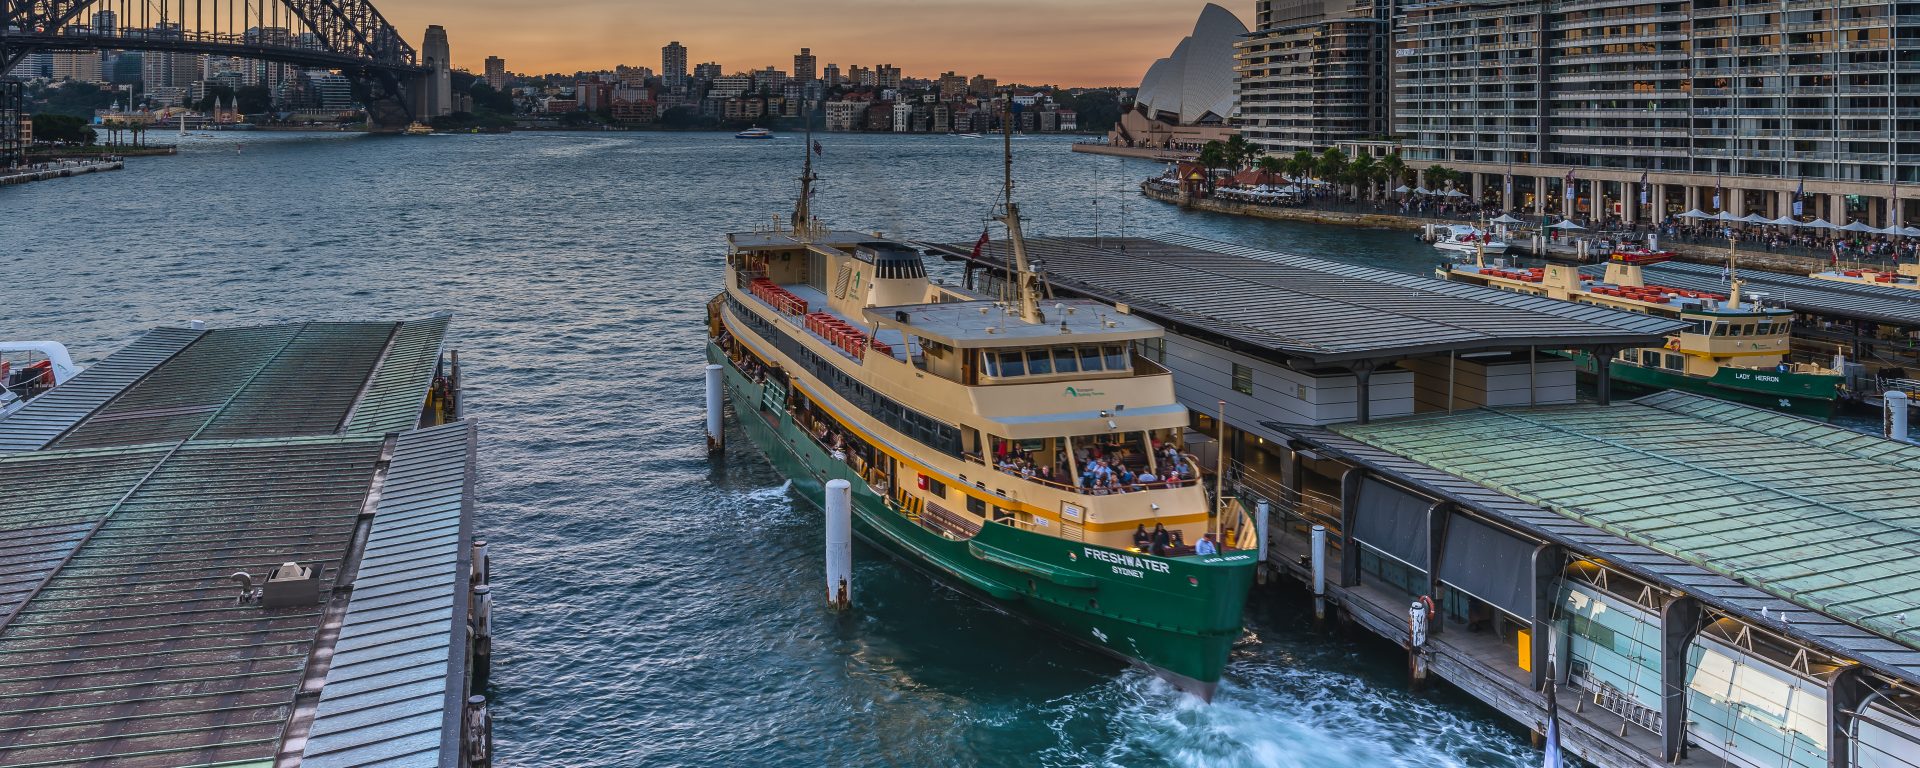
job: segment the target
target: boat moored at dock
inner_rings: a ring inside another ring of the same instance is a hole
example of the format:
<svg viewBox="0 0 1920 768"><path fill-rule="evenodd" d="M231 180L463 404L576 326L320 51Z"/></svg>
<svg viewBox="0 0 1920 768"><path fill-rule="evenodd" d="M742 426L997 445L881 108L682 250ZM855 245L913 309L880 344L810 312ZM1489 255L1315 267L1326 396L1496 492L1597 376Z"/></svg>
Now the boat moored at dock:
<svg viewBox="0 0 1920 768"><path fill-rule="evenodd" d="M709 304L709 359L724 366L726 391L742 430L771 462L813 498L832 480L847 480L853 488L853 531L860 538L1005 612L1030 620L1101 651L1146 666L1183 689L1210 699L1241 628L1241 612L1255 567L1256 524L1239 507L1215 508L1197 476L1200 461L1182 451L1189 412L1177 402L1168 370L1133 352L1133 343L1161 337L1159 326L1096 301L1042 299L1038 277L1022 261L1020 289L1005 301L929 281L918 247L863 234L823 230L807 212L810 163L790 230L730 234L726 288ZM1020 243L1018 207L1008 200L1001 218L1013 243Z"/></svg>
<svg viewBox="0 0 1920 768"><path fill-rule="evenodd" d="M1577 266L1549 263L1542 267L1488 266L1483 258L1471 264L1445 264L1435 270L1441 278L1598 306L1679 319L1688 325L1668 336L1662 348L1621 348L1605 366L1589 351L1568 352L1582 371L1600 375L1603 369L1615 380L1646 387L1692 391L1803 414L1831 415L1843 395L1843 378L1839 370L1817 364L1789 361L1793 312L1742 295L1740 279L1729 271L1730 294L1682 289L1646 283L1641 268L1670 259L1664 251L1618 250L1610 255L1603 276L1583 275Z"/></svg>
<svg viewBox="0 0 1920 768"><path fill-rule="evenodd" d="M12 342L0 341L0 417L4 417L25 406L28 402L67 381L80 372L64 344L52 341L36 341Z"/></svg>
<svg viewBox="0 0 1920 768"><path fill-rule="evenodd" d="M1808 276L1815 279L1845 283L1911 290L1915 292L1916 297L1920 297L1920 263L1897 264L1892 271L1873 269L1836 269L1812 273Z"/></svg>

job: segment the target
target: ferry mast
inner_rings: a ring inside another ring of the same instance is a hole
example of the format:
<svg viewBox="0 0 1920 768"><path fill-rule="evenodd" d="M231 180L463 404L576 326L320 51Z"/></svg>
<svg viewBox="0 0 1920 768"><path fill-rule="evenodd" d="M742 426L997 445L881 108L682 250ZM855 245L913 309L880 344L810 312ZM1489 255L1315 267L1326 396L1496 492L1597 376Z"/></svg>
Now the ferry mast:
<svg viewBox="0 0 1920 768"><path fill-rule="evenodd" d="M1004 192L1003 215L997 218L1006 226L1014 260L1014 280L1022 320L1031 324L1040 324L1046 321L1039 305L1038 277L1030 267L1026 252L1017 205L1013 200L1012 155L1011 145L1013 114L1011 96L1003 112L1003 148Z"/></svg>

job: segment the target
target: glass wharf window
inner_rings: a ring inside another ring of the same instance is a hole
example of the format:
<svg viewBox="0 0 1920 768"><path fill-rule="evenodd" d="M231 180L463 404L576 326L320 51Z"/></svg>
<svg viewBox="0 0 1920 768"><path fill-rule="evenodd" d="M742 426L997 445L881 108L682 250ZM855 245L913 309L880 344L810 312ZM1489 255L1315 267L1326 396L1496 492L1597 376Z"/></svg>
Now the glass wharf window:
<svg viewBox="0 0 1920 768"><path fill-rule="evenodd" d="M1234 391L1248 395L1253 395L1253 374L1251 368L1235 362L1232 369L1232 387Z"/></svg>

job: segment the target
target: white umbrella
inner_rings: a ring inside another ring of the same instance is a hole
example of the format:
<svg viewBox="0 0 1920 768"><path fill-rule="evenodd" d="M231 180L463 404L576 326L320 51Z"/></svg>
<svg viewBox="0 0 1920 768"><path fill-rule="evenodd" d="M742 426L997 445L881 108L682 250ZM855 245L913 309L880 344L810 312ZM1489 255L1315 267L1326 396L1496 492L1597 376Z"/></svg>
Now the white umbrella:
<svg viewBox="0 0 1920 768"><path fill-rule="evenodd" d="M1875 232L1876 229L1862 222L1856 221L1836 228L1845 231L1869 233Z"/></svg>
<svg viewBox="0 0 1920 768"><path fill-rule="evenodd" d="M1744 220L1728 211L1723 210L1713 218L1723 221L1734 222L1744 221Z"/></svg>
<svg viewBox="0 0 1920 768"><path fill-rule="evenodd" d="M1431 194L1429 190L1422 186L1415 189L1413 193L1422 195Z"/></svg>
<svg viewBox="0 0 1920 768"><path fill-rule="evenodd" d="M1408 187L1403 184L1391 191L1398 194L1404 194L1412 190Z"/></svg>
<svg viewBox="0 0 1920 768"><path fill-rule="evenodd" d="M1741 220L1749 223L1770 224L1775 222L1757 213L1752 213Z"/></svg>
<svg viewBox="0 0 1920 768"><path fill-rule="evenodd" d="M1297 194L1302 191L1298 186L1288 185L1278 190L1280 193L1291 194Z"/></svg>
<svg viewBox="0 0 1920 768"><path fill-rule="evenodd" d="M1817 218L1813 220L1801 223L1798 225L1812 228L1821 229L1833 229L1837 227L1821 218Z"/></svg>
<svg viewBox="0 0 1920 768"><path fill-rule="evenodd" d="M1449 189L1444 194L1448 197L1466 197L1467 194L1455 189Z"/></svg>
<svg viewBox="0 0 1920 768"><path fill-rule="evenodd" d="M1797 226L1802 223L1789 216L1783 216L1766 223L1782 226Z"/></svg>
<svg viewBox="0 0 1920 768"><path fill-rule="evenodd" d="M1907 226L1902 229L1902 234L1906 236L1920 236L1920 227L1911 226Z"/></svg>
<svg viewBox="0 0 1920 768"><path fill-rule="evenodd" d="M1583 230L1587 229L1569 220L1563 220L1548 227L1553 229L1572 230Z"/></svg>
<svg viewBox="0 0 1920 768"><path fill-rule="evenodd" d="M1522 224L1526 222L1507 214L1503 214L1499 217L1491 220L1491 223L1504 224Z"/></svg>
<svg viewBox="0 0 1920 768"><path fill-rule="evenodd" d="M1712 218L1712 216L1703 212L1698 209L1693 209L1679 215L1679 217L1684 218L1701 219Z"/></svg>
<svg viewBox="0 0 1920 768"><path fill-rule="evenodd" d="M1890 225L1882 229L1874 230L1875 234L1892 235L1903 235L1904 233L1901 227L1894 225Z"/></svg>

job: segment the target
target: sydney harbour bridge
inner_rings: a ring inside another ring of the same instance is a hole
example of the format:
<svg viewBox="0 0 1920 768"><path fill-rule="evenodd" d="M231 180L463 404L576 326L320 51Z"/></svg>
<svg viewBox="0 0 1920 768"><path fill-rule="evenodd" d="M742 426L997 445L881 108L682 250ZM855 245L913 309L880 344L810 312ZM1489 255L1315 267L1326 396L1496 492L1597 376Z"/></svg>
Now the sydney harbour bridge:
<svg viewBox="0 0 1920 768"><path fill-rule="evenodd" d="M411 92L427 87L426 79L437 68L444 72L445 62L424 61L369 0L0 0L0 155L4 155L9 136L17 142L21 86L7 76L31 53L42 51L84 51L127 50L223 56L339 71L352 81L375 127L398 128L416 118ZM112 25L85 23L102 12L111 12Z"/></svg>

